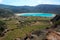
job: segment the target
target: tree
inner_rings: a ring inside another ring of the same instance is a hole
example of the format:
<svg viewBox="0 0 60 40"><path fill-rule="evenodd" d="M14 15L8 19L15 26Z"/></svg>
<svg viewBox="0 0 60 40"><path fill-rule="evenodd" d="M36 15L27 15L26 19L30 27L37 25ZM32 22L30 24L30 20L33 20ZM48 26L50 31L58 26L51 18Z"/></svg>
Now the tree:
<svg viewBox="0 0 60 40"><path fill-rule="evenodd" d="M4 21L0 21L0 36L2 36L2 35L5 30L6 29L7 29L6 23Z"/></svg>
<svg viewBox="0 0 60 40"><path fill-rule="evenodd" d="M0 17L10 17L14 14L13 13L12 11L8 9L0 8Z"/></svg>

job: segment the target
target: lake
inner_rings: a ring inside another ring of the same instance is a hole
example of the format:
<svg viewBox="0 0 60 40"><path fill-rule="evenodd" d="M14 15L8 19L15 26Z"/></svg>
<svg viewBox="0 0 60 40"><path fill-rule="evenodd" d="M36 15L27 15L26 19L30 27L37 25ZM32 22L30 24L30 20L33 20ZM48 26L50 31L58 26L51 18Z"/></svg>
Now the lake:
<svg viewBox="0 0 60 40"><path fill-rule="evenodd" d="M54 17L55 15L56 14L48 13L22 13L20 14L15 14L18 16L35 16L46 17Z"/></svg>

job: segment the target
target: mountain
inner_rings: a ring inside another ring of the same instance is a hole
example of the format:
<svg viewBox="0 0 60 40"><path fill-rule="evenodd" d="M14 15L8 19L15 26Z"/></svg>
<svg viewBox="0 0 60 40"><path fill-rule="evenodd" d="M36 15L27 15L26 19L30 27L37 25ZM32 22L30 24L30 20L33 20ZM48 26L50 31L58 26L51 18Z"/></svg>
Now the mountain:
<svg viewBox="0 0 60 40"><path fill-rule="evenodd" d="M52 5L44 4L46 5L43 4L41 5L36 6L36 9L40 12L44 12L55 13L60 13L59 10L60 12L60 5Z"/></svg>
<svg viewBox="0 0 60 40"><path fill-rule="evenodd" d="M33 12L38 12L51 13L58 13L59 15L60 11L60 5L56 5L44 4L39 5L35 6L14 6L8 5L0 4L0 8L9 9L11 10L15 13L20 13Z"/></svg>
<svg viewBox="0 0 60 40"><path fill-rule="evenodd" d="M9 9L16 13L26 12L30 12L33 8L34 7L26 6L14 6L8 5L0 4L0 8Z"/></svg>

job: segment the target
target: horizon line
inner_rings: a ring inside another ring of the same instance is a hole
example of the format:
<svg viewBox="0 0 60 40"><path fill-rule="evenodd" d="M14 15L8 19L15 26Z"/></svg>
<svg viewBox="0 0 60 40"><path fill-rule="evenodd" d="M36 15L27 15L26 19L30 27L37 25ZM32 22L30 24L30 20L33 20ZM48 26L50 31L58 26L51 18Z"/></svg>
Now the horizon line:
<svg viewBox="0 0 60 40"><path fill-rule="evenodd" d="M2 4L0 5L4 5L15 6L32 6L30 5L12 5L6 4ZM39 4L37 5L34 6L43 5L60 5L60 4Z"/></svg>

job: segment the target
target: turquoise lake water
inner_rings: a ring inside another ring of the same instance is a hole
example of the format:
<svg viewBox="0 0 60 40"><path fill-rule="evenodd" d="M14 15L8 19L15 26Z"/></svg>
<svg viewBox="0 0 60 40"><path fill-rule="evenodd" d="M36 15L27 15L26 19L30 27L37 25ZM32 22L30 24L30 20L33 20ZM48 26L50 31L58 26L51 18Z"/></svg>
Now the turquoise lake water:
<svg viewBox="0 0 60 40"><path fill-rule="evenodd" d="M47 17L54 17L55 15L56 14L48 13L20 13L22 14L17 14L15 15L22 16L36 16Z"/></svg>

